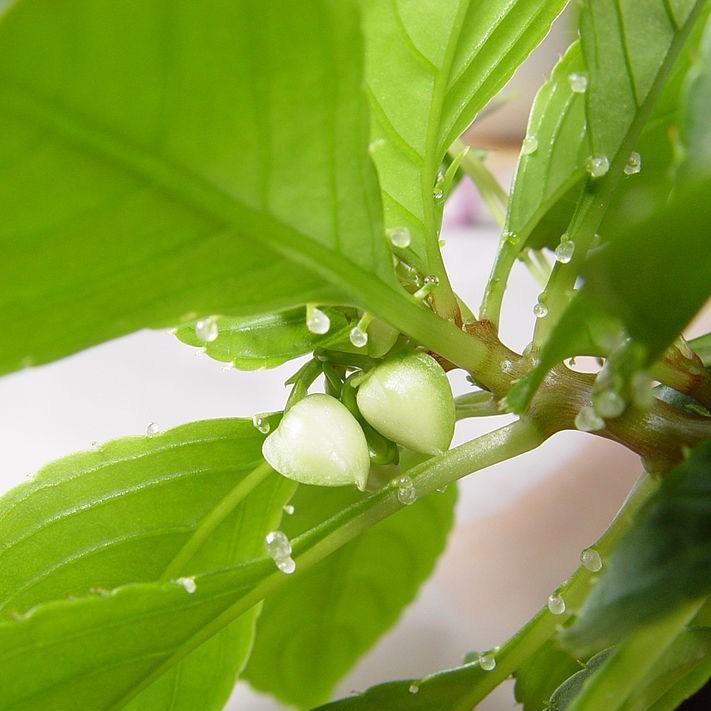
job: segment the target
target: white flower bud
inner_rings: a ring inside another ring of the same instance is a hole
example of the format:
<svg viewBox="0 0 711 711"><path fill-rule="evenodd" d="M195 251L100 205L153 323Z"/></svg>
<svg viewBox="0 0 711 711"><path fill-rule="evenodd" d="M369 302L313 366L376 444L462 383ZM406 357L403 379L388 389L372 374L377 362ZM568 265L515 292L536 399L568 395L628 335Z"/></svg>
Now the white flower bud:
<svg viewBox="0 0 711 711"><path fill-rule="evenodd" d="M315 394L306 397L288 410L276 430L265 439L261 452L271 467L284 476L301 483L325 486L340 486L354 484L362 491L365 487L370 466L368 444L359 423L342 403L329 395Z"/></svg>
<svg viewBox="0 0 711 711"><path fill-rule="evenodd" d="M430 356L420 351L394 357L374 368L358 389L357 402L360 411L369 424L386 437L409 449L435 455L449 448L454 432L455 416L455 405L450 385L443 368Z"/></svg>

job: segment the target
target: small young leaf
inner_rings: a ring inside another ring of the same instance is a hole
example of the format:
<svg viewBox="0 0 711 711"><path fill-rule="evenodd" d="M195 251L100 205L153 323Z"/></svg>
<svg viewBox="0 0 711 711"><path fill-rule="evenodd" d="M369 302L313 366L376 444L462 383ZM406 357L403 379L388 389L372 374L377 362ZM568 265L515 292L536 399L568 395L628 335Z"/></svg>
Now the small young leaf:
<svg viewBox="0 0 711 711"><path fill-rule="evenodd" d="M337 682L369 647L392 625L429 575L444 546L453 518L456 489L451 487L443 494L433 494L404 509L345 546L265 602L257 627L256 643L244 675L256 688L273 694L285 703L307 709L326 700ZM283 521L282 528L291 538L316 525L362 496L353 491L300 486L292 501L294 513Z"/></svg>
<svg viewBox="0 0 711 711"><path fill-rule="evenodd" d="M539 711L546 707L550 698L557 688L567 679L581 670L582 664L570 654L559 647L554 640L549 640L525 661L514 674L516 682L514 691L516 701L523 706L524 711Z"/></svg>
<svg viewBox="0 0 711 711"><path fill-rule="evenodd" d="M612 650L608 649L600 652L591 658L584 666L584 668L577 671L568 678L555 690L546 704L546 708L552 711L565 711L587 680L604 662L608 657Z"/></svg>
<svg viewBox="0 0 711 711"><path fill-rule="evenodd" d="M307 329L305 308L298 308L292 310L258 316L241 318L217 317L214 322L217 332L216 339L207 341L197 333L195 324L188 324L177 329L176 336L183 342L191 346L202 347L208 356L219 361L231 363L236 369L247 370L275 367L297 357L313 351L316 347L327 348L340 341L347 341L349 326L347 320L343 314L333 309L323 309L330 322L329 331L323 335L316 334Z"/></svg>
<svg viewBox="0 0 711 711"><path fill-rule="evenodd" d="M687 459L666 475L660 488L640 510L635 525L621 541L610 557L608 568L587 599L575 624L563 633L563 641L576 653L585 653L617 642L634 629L664 614L680 602L701 597L711 592L711 578L708 573L711 566L711 441L695 447Z"/></svg>

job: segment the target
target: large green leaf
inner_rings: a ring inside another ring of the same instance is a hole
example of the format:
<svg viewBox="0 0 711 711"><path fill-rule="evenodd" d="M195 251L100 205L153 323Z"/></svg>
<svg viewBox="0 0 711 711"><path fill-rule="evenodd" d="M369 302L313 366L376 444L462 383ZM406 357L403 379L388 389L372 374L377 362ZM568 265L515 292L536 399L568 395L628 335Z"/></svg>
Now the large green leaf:
<svg viewBox="0 0 711 711"><path fill-rule="evenodd" d="M80 0L68 4L45 0L18 0L0 16L0 196L2 264L0 268L0 372L45 361L142 327L171 325L206 313L255 314L309 300L332 299L368 303L373 308L396 301L399 293L382 230L376 178L367 154L368 118L361 71L362 53L358 13L350 0L310 0L304 3L204 2L144 0Z"/></svg>
<svg viewBox="0 0 711 711"><path fill-rule="evenodd" d="M107 443L98 449L64 458L43 468L32 480L16 488L0 500L0 611L24 611L46 601L87 594L89 590L109 590L130 583L160 579L187 542L205 534L204 519L237 487L242 487L243 496L211 532L208 541L172 570L171 577L199 574L260 557L264 535L279 523L283 506L293 490L293 484L273 473L249 475L260 461L263 436L248 420L216 420L192 423L152 437L133 437ZM238 620L164 676L132 704L130 709L220 709L231 691L237 674L248 658L253 638L256 610ZM114 644L114 633L105 633L105 644Z"/></svg>
<svg viewBox="0 0 711 711"><path fill-rule="evenodd" d="M451 486L445 493L426 497L379 524L319 564L287 588L266 600L258 623L256 643L245 673L246 678L258 689L272 693L287 704L310 708L327 700L336 683L368 648L394 623L404 607L411 602L423 581L427 578L444 546L452 522L457 490ZM283 530L292 538L320 522L363 495L346 491L301 486L294 497L295 515L283 521Z"/></svg>
<svg viewBox="0 0 711 711"><path fill-rule="evenodd" d="M578 654L617 642L632 630L664 614L683 601L696 599L709 593L711 586L709 571L711 564L711 442L706 442L693 449L687 459L666 475L660 488L640 510L635 525L621 541L610 558L608 568L587 599L575 624L563 634L564 640Z"/></svg>
<svg viewBox="0 0 711 711"><path fill-rule="evenodd" d="M440 163L450 145L513 74L516 68L547 33L552 22L566 4L565 0L385 0L365 0L366 70L372 116L372 154L378 170L383 196L386 226L408 226L412 234L412 250L422 268L436 272L441 265L436 235L439 227L440 207L432 195Z"/></svg>

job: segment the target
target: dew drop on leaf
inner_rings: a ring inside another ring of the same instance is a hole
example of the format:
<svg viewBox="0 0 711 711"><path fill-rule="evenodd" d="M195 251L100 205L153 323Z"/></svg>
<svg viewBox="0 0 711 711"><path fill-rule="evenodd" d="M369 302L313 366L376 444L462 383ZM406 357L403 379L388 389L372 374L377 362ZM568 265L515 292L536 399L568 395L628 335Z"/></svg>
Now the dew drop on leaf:
<svg viewBox="0 0 711 711"><path fill-rule="evenodd" d="M568 75L568 79L569 85L571 89L574 93L583 93L587 90L588 82L588 77L584 74L573 72Z"/></svg>
<svg viewBox="0 0 711 711"><path fill-rule="evenodd" d="M187 593L191 594L196 592L197 586L195 580L195 578L190 576L191 577L181 577L176 580L176 583L180 585Z"/></svg>
<svg viewBox="0 0 711 711"><path fill-rule="evenodd" d="M150 422L146 428L146 436L151 437L157 434L161 431L158 424L154 422Z"/></svg>
<svg viewBox="0 0 711 711"><path fill-rule="evenodd" d="M539 301L535 304L533 308L533 312L536 318L545 318L548 314L548 309L546 305Z"/></svg>
<svg viewBox="0 0 711 711"><path fill-rule="evenodd" d="M219 334L219 330L216 317L212 316L205 319L199 320L195 323L195 334L199 341L206 342L212 342L216 340Z"/></svg>
<svg viewBox="0 0 711 711"><path fill-rule="evenodd" d="M602 560L598 551L593 548L589 548L582 551L580 557L581 564L588 570L594 572L598 572L602 567Z"/></svg>
<svg viewBox="0 0 711 711"><path fill-rule="evenodd" d="M548 597L547 606L550 612L555 615L560 615L564 613L566 609L566 605L564 599L559 595L553 594Z"/></svg>
<svg viewBox="0 0 711 711"><path fill-rule="evenodd" d="M406 248L410 246L411 242L411 234L409 229L404 226L399 227L394 227L386 230L386 234L391 244L397 248Z"/></svg>
<svg viewBox="0 0 711 711"><path fill-rule="evenodd" d="M295 506L291 504L287 504L283 506L283 512L287 515L293 515L295 511Z"/></svg>
<svg viewBox="0 0 711 711"><path fill-rule="evenodd" d="M641 170L641 155L637 152L632 152L629 157L627 162L623 170L626 175L633 175L639 173Z"/></svg>
<svg viewBox="0 0 711 711"><path fill-rule="evenodd" d="M591 177L596 178L602 177L609 171L610 165L608 157L604 155L592 156L587 159L586 164L586 168Z"/></svg>
<svg viewBox="0 0 711 711"><path fill-rule="evenodd" d="M536 152L538 148L538 139L534 136L528 136L524 138L522 144L521 153L527 156L532 154Z"/></svg>
<svg viewBox="0 0 711 711"><path fill-rule="evenodd" d="M325 313L315 306L309 305L307 308L306 325L308 330L312 333L320 335L326 334L330 328L330 319Z"/></svg>
<svg viewBox="0 0 711 711"><path fill-rule="evenodd" d="M283 573L288 575L294 573L296 569L296 564L292 557L287 556L287 557L276 559L275 562L278 569Z"/></svg>
<svg viewBox="0 0 711 711"><path fill-rule="evenodd" d="M255 414L252 419L252 423L259 432L263 434L268 434L270 431L270 423L266 420L264 416L260 414Z"/></svg>
<svg viewBox="0 0 711 711"><path fill-rule="evenodd" d="M265 537L264 545L267 552L275 561L289 557L291 554L291 545L287 536L281 531L270 531Z"/></svg>
<svg viewBox="0 0 711 711"><path fill-rule="evenodd" d="M358 348L362 348L366 346L368 342L368 336L367 332L363 330L360 327L356 326L351 329L349 335L349 339L352 345Z"/></svg>
<svg viewBox="0 0 711 711"><path fill-rule="evenodd" d="M415 684L413 684L409 686L408 690L410 694L417 694L419 691L419 686Z"/></svg>
<svg viewBox="0 0 711 711"><path fill-rule="evenodd" d="M479 664L481 669L485 671L492 671L496 666L496 661L493 655L489 654L484 654L479 656Z"/></svg>

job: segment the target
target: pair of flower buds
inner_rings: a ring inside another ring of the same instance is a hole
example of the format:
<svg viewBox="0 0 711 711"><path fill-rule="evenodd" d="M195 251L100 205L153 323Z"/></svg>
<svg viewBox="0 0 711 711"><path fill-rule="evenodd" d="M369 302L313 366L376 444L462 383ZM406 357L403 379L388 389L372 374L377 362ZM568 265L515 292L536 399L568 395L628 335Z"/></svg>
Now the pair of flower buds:
<svg viewBox="0 0 711 711"><path fill-rule="evenodd" d="M455 406L450 384L441 366L430 356L422 352L412 352L392 357L370 370L359 385L356 396L357 407L364 420L382 436L410 450L435 455L447 450L454 434ZM368 442L360 423L341 401L327 394L312 394L299 401L286 412L278 427L263 443L263 455L272 468L284 476L301 483L325 486L340 486L354 484L361 490L365 489L371 461Z"/></svg>

